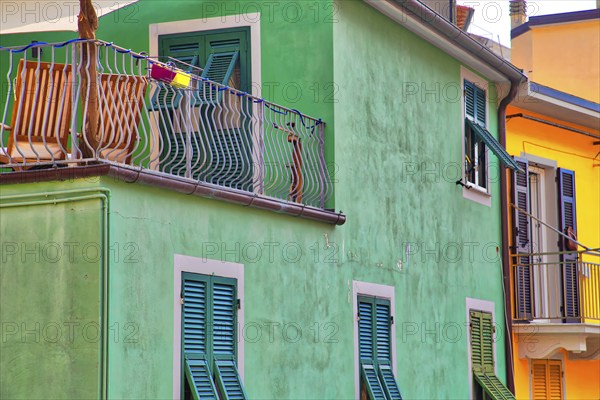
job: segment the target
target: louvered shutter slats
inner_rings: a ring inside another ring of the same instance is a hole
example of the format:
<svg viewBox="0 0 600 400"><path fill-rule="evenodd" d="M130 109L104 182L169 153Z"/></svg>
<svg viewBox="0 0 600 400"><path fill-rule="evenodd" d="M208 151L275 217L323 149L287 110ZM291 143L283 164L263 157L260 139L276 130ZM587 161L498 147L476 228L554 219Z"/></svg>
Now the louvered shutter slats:
<svg viewBox="0 0 600 400"><path fill-rule="evenodd" d="M358 317L359 355L361 366L361 382L371 400L394 400L401 399L400 391L392 370L391 337L391 306L389 300L364 296L358 296Z"/></svg>
<svg viewBox="0 0 600 400"><path fill-rule="evenodd" d="M359 301L359 319L358 323L359 333L359 354L361 360L365 359L368 362L373 362L373 305L370 303Z"/></svg>
<svg viewBox="0 0 600 400"><path fill-rule="evenodd" d="M206 327L207 317L206 312L207 304L207 283L204 281L184 280L184 286L183 290L184 298L183 314L184 324L184 351L192 355L205 355L206 351Z"/></svg>
<svg viewBox="0 0 600 400"><path fill-rule="evenodd" d="M390 324L390 306L387 304L376 304L376 329L377 351L377 358L380 363L391 363L391 356L390 341L391 337Z"/></svg>
<svg viewBox="0 0 600 400"><path fill-rule="evenodd" d="M230 360L216 360L215 362L217 373L217 378L221 392L226 400L243 400L247 398L240 379L235 362Z"/></svg>
<svg viewBox="0 0 600 400"><path fill-rule="evenodd" d="M391 400L403 400L397 383L390 366L388 365L381 365L379 368L380 377L388 399Z"/></svg>
<svg viewBox="0 0 600 400"><path fill-rule="evenodd" d="M470 329L471 351L471 356L472 364L474 371L478 372L482 372L483 370L482 337L481 332L481 312L470 311Z"/></svg>
<svg viewBox="0 0 600 400"><path fill-rule="evenodd" d="M493 326L492 315L488 313L482 313L481 316L482 325L481 323L482 351L482 360L483 368L484 372L489 373L494 373L494 367L493 338Z"/></svg>
<svg viewBox="0 0 600 400"><path fill-rule="evenodd" d="M492 399L505 400L514 400L514 396L499 379L495 376L495 365L493 347L493 337L494 331L492 313L470 310L469 314L471 354L471 359L474 378L488 394Z"/></svg>
<svg viewBox="0 0 600 400"><path fill-rule="evenodd" d="M210 366L214 365L215 379L221 391L222 399L245 399L246 397L236 364L237 287L235 279L184 273L182 285L183 304L182 308L183 318L183 346L185 357L186 375L195 398L217 398Z"/></svg>
<svg viewBox="0 0 600 400"><path fill-rule="evenodd" d="M563 391L562 384L562 365L560 360L549 360L548 362L549 366L548 371L548 400L561 400Z"/></svg>
<svg viewBox="0 0 600 400"><path fill-rule="evenodd" d="M531 268L531 236L529 226L529 217L523 212L513 208L513 245L518 253L523 255L518 258L514 276L515 284L516 306L517 319L531 319L533 316ZM522 210L528 213L530 212L529 195L529 179L528 160L516 157L515 161L522 171L513 171L512 178L512 200L514 204Z"/></svg>
<svg viewBox="0 0 600 400"><path fill-rule="evenodd" d="M382 386L376 371L373 365L367 364L362 364L361 369L362 371L363 381L366 385L367 390L370 400L387 400Z"/></svg>
<svg viewBox="0 0 600 400"><path fill-rule="evenodd" d="M464 81L464 86L465 108L466 115L471 118L475 120L475 87L470 81Z"/></svg>
<svg viewBox="0 0 600 400"><path fill-rule="evenodd" d="M562 374L562 362L559 360L532 360L532 400L561 400L563 397Z"/></svg>
<svg viewBox="0 0 600 400"><path fill-rule="evenodd" d="M533 360L532 365L532 400L546 400L547 396L547 366L545 362L540 362L540 360Z"/></svg>
<svg viewBox="0 0 600 400"><path fill-rule="evenodd" d="M229 355L233 356L235 353L235 311L236 304L235 287L231 285L215 283L213 287L213 334L214 352L217 354Z"/></svg>
<svg viewBox="0 0 600 400"><path fill-rule="evenodd" d="M562 254L560 258L562 263L564 294L563 292L563 305L565 316L569 322L578 322L580 315L579 287L577 263L578 257L577 253ZM574 232L577 233L575 171L559 168L557 172L558 176L558 185L560 218L559 219L561 232L566 233L569 227L573 228ZM566 239L562 237L559 239L560 249L564 252L569 251L566 247Z"/></svg>
<svg viewBox="0 0 600 400"><path fill-rule="evenodd" d="M195 399L213 399L218 400L215 387L212 380L210 369L206 361L206 360L185 359L185 361L186 375L187 379Z"/></svg>
<svg viewBox="0 0 600 400"><path fill-rule="evenodd" d="M476 373L475 378L492 399L497 400L515 400L514 396L498 378L494 375L489 375L482 373Z"/></svg>

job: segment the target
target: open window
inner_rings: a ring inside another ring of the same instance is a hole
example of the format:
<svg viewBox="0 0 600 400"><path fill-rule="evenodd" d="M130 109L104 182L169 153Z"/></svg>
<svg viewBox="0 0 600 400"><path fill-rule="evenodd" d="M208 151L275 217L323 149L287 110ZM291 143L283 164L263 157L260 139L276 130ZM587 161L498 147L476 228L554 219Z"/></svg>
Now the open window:
<svg viewBox="0 0 600 400"><path fill-rule="evenodd" d="M486 91L468 80L464 80L464 113L465 117L464 126L464 188L469 189L475 189L487 195L490 191L490 169L489 150L495 155L503 166L519 171L519 166L510 156L502 146L489 131L487 125L487 98Z"/></svg>
<svg viewBox="0 0 600 400"><path fill-rule="evenodd" d="M161 147L158 164L158 169L164 172L246 191L253 191L256 160L256 133L253 125L254 103L248 96L239 96L239 92L250 92L251 86L249 28L235 28L220 30L192 32L159 36L159 54L162 61L169 61L179 68L195 76L188 89L177 89L168 84L159 83L151 97L152 111L159 112L159 118L154 118L161 133ZM240 91L236 93L228 88Z"/></svg>
<svg viewBox="0 0 600 400"><path fill-rule="evenodd" d="M518 321L535 320L549 322L581 322L580 274L578 268L579 255L573 248L568 239L560 235L550 227L554 226L566 236L570 231L575 238L577 233L575 191L575 172L567 169L550 167L521 158L515 157L515 161L520 167L522 171L514 171L512 177L512 234L514 302L514 319Z"/></svg>

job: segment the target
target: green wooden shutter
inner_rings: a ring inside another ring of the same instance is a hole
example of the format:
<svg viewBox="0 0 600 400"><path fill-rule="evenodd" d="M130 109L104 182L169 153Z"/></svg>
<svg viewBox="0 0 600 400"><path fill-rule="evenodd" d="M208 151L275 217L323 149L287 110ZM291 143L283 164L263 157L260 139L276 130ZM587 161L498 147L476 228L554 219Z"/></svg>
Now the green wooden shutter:
<svg viewBox="0 0 600 400"><path fill-rule="evenodd" d="M493 340L493 332L492 315L488 313L470 310L470 328L471 350L472 367L475 372L494 373Z"/></svg>
<svg viewBox="0 0 600 400"><path fill-rule="evenodd" d="M515 400L514 396L502 382L494 375L490 375L482 373L475 373L475 378L476 380L490 397L495 400Z"/></svg>
<svg viewBox="0 0 600 400"><path fill-rule="evenodd" d="M391 364L391 328L390 305L389 301L381 299L375 299L375 317L376 337L377 359L377 364Z"/></svg>
<svg viewBox="0 0 600 400"><path fill-rule="evenodd" d="M487 103L486 100L486 92L483 90L475 87L475 111L476 115L475 117L475 121L482 126L487 127L486 120Z"/></svg>
<svg viewBox="0 0 600 400"><path fill-rule="evenodd" d="M403 400L396 380L394 376L390 365L379 365L379 374L388 399L393 400Z"/></svg>
<svg viewBox="0 0 600 400"><path fill-rule="evenodd" d="M367 298L359 297L359 318L358 322L359 338L359 357L362 362L374 364L374 345L373 306L374 306L372 300Z"/></svg>
<svg viewBox="0 0 600 400"><path fill-rule="evenodd" d="M576 252L571 254L562 254L560 258L562 263L564 293L563 294L563 311L567 322L580 322L579 284L577 263L578 255ZM559 212L560 231L566 234L567 228L572 227L575 233L577 233L575 176L575 171L559 168L557 172ZM559 247L561 251L569 251L566 247L566 239L562 236L559 240Z"/></svg>
<svg viewBox="0 0 600 400"><path fill-rule="evenodd" d="M514 396L506 387L495 375L495 365L493 349L493 335L494 331L492 314L480 311L470 310L469 314L471 350L471 358L473 373L476 380L492 399L501 400L514 400Z"/></svg>
<svg viewBox="0 0 600 400"><path fill-rule="evenodd" d="M464 80L465 113L468 118L469 117L474 121L484 127L486 127L486 114L487 108L486 91L479 88L472 82Z"/></svg>
<svg viewBox="0 0 600 400"><path fill-rule="evenodd" d="M361 366L361 371L362 381L365 386L368 395L370 400L386 400L386 396L385 393L374 366L369 364L363 363Z"/></svg>
<svg viewBox="0 0 600 400"><path fill-rule="evenodd" d="M225 399L247 399L236 366L237 340L237 292L236 281L231 279L217 277L213 277L212 293L213 297L212 319L213 323L213 351L215 363L215 374L220 392Z"/></svg>
<svg viewBox="0 0 600 400"><path fill-rule="evenodd" d="M362 383L371 399L383 399L394 400L401 399L400 392L392 370L391 339L391 308L389 300L364 296L358 296L358 312L359 357L361 365L361 373Z"/></svg>
<svg viewBox="0 0 600 400"><path fill-rule="evenodd" d="M533 291L531 276L531 256L521 256L516 260L518 264L514 272L516 302L515 307L516 315L517 319L523 319L530 320L533 316L533 307L532 303ZM513 158L522 171L514 170L512 174L512 203L529 214L530 210L528 160L516 157ZM517 253L526 254L532 253L529 217L524 213L512 208L513 233L513 245Z"/></svg>
<svg viewBox="0 0 600 400"><path fill-rule="evenodd" d="M225 85L227 85L239 56L239 52L238 50L230 52L218 52L210 54L204 70L201 76L213 81Z"/></svg>
<svg viewBox="0 0 600 400"><path fill-rule="evenodd" d="M375 337L376 339L376 357L378 369L378 374L387 399L392 400L401 400L401 396L400 391L392 370L391 333L391 326L392 322L391 315L391 306L389 300L384 299L374 298L375 308L374 323L376 331Z"/></svg>
<svg viewBox="0 0 600 400"><path fill-rule="evenodd" d="M376 324L375 297L358 296L358 309L359 357L361 365L361 371L362 385L366 390L368 395L371 400L386 400L384 389L377 373L377 353L376 330L375 326Z"/></svg>
<svg viewBox="0 0 600 400"><path fill-rule="evenodd" d="M201 399L213 399L218 400L216 389L213 383L210 369L206 360L194 359L188 359L186 356L185 361L185 375L192 391L193 398L196 400Z"/></svg>
<svg viewBox="0 0 600 400"><path fill-rule="evenodd" d="M232 400L243 400L247 399L235 362L232 360L216 360L215 364L218 386L223 399Z"/></svg>
<svg viewBox="0 0 600 400"><path fill-rule="evenodd" d="M183 277L183 330L184 352L192 358L205 358L209 350L207 343L208 303L209 291L207 277L201 275L189 274L185 273Z"/></svg>
<svg viewBox="0 0 600 400"><path fill-rule="evenodd" d="M466 116L471 118L471 119L475 120L475 88L474 84L466 80L464 82L465 111Z"/></svg>
<svg viewBox="0 0 600 400"><path fill-rule="evenodd" d="M233 359L236 353L236 332L237 298L235 281L223 278L213 277L213 350L215 355L219 355L229 359Z"/></svg>
<svg viewBox="0 0 600 400"><path fill-rule="evenodd" d="M208 362L210 351L210 343L208 339L208 330L210 299L210 284L209 277L195 274L183 273L182 293L183 303L182 307L183 345L185 376L193 394L194 398L218 398L214 387Z"/></svg>
<svg viewBox="0 0 600 400"><path fill-rule="evenodd" d="M183 64L179 64L175 61L169 60L168 56L188 64L198 67L199 65L200 55L203 51L204 41L202 37L197 35L167 35L159 37L159 53L163 62L172 62L177 67L187 72L193 72L194 68ZM170 110L179 107L183 96L181 91L177 90L170 85L165 83L159 83L156 88L150 100L150 110Z"/></svg>

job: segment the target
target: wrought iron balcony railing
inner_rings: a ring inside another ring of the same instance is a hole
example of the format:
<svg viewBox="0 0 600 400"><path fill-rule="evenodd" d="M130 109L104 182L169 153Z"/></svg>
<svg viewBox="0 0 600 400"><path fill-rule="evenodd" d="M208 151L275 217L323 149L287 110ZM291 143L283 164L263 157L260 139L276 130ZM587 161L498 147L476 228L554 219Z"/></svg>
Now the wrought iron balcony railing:
<svg viewBox="0 0 600 400"><path fill-rule="evenodd" d="M182 69L102 41L78 40L56 44L39 43L17 48L0 48L0 65L5 84L0 87L3 102L0 137L0 171L67 167L102 162L162 176L213 185L322 209L332 193L332 187L324 155L324 123L294 110L267 101L213 80L215 74L206 76L201 69Z"/></svg>
<svg viewBox="0 0 600 400"><path fill-rule="evenodd" d="M513 321L531 321L551 323L600 323L600 266L598 253L589 251L576 252L538 253L513 255L512 269L513 289Z"/></svg>

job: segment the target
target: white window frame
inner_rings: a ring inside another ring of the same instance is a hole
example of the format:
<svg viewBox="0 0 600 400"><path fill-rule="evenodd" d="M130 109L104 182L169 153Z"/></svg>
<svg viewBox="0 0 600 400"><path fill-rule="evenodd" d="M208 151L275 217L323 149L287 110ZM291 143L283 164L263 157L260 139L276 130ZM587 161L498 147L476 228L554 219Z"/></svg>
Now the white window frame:
<svg viewBox="0 0 600 400"><path fill-rule="evenodd" d="M470 311L473 310L486 312L492 314L492 322L493 326L496 326L495 311L495 303L491 301L471 298L466 297L466 330L468 362L468 371L469 393L469 399L474 399L473 386L473 375L471 353L471 347L469 326L470 322ZM497 366L496 343L494 339L492 344L494 357L494 372L497 377Z"/></svg>
<svg viewBox="0 0 600 400"><path fill-rule="evenodd" d="M493 109L489 103L489 82L480 76L461 65L460 76L460 85L463 95L461 95L461 143L462 151L461 166L462 178L464 182L469 188L463 186L462 190L464 198L471 200L486 206L491 207L491 198L492 194L491 190L490 171L490 155L488 147L486 145L486 177L487 181L486 184L487 188L484 188L471 182L467 181L465 165L465 157L466 153L465 144L466 127L465 124L466 116L464 90L464 81L466 80L474 84L480 89L485 90L486 98L486 130L489 126L490 113Z"/></svg>
<svg viewBox="0 0 600 400"><path fill-rule="evenodd" d="M396 321L395 314L395 290L394 286L385 285L359 281L352 281L353 317L354 341L355 399L360 399L360 365L359 346L358 323L358 296L369 296L390 300L390 315L394 317L394 321ZM396 355L396 323L391 324L391 357L392 369L395 377L397 378Z"/></svg>
<svg viewBox="0 0 600 400"><path fill-rule="evenodd" d="M241 264L175 254L174 259L174 299L173 297L174 310L173 314L174 318L173 325L174 329L173 344L173 399L180 399L181 393L181 360L182 362L181 345L182 336L181 325L182 318L181 311L181 298L182 278L183 272L187 272L204 275L213 275L228 278L232 278L237 280L237 298L240 299L240 307L237 312L238 331L237 346L237 366L240 377L243 384L244 376L244 342L243 337L244 317L244 265Z"/></svg>

